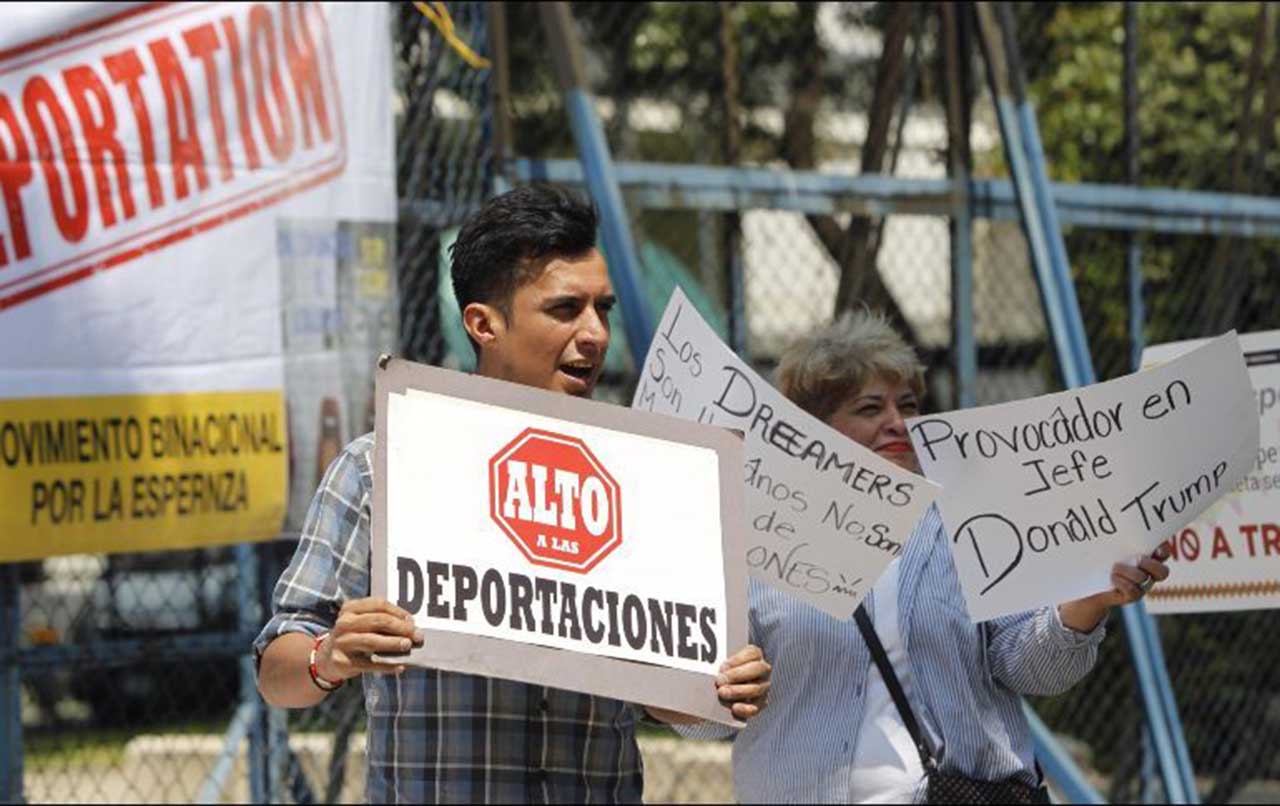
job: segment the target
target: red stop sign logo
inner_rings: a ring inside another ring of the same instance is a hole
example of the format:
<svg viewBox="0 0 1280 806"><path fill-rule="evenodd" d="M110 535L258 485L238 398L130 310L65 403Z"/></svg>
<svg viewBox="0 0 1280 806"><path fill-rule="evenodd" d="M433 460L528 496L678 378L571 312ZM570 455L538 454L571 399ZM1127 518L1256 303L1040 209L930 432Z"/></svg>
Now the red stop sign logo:
<svg viewBox="0 0 1280 806"><path fill-rule="evenodd" d="M529 427L490 459L491 517L533 564L587 573L621 543L621 492L617 483L581 439Z"/></svg>

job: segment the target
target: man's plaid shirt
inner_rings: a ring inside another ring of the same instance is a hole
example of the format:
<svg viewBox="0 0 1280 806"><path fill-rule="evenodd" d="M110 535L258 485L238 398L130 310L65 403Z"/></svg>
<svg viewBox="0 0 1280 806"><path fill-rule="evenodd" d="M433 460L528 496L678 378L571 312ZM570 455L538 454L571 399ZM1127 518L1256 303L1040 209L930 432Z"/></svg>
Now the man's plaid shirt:
<svg viewBox="0 0 1280 806"><path fill-rule="evenodd" d="M635 736L639 707L609 699L492 678L410 667L401 676L365 674L363 680L367 717L367 796L371 802L456 803L485 802L641 802L642 764ZM330 630L344 601L369 596L370 527L373 435L366 435L352 442L329 468L307 514L297 551L273 592L273 615L254 643L258 658L272 639L289 631L317 636Z"/></svg>

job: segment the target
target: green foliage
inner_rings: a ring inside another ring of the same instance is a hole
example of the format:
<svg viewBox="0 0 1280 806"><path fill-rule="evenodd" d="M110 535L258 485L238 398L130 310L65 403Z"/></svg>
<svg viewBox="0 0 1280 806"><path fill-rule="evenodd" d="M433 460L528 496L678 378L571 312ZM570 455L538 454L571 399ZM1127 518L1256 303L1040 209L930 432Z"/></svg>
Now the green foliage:
<svg viewBox="0 0 1280 806"><path fill-rule="evenodd" d="M1278 69L1274 28L1263 28L1260 71L1247 109L1250 62L1262 22L1259 3L1139 3L1138 91L1139 177L1142 186L1274 196L1280 190L1273 118L1248 126L1262 117L1271 74ZM1125 178L1122 3L1057 3L1018 7L1019 36L1051 174L1057 181L1125 183ZM1258 640L1274 617L1267 612L1162 618L1165 649L1194 766L1199 774L1217 778L1208 801L1225 800L1249 778L1270 776L1272 763L1264 749L1280 730L1276 677L1266 643ZM1280 311L1274 302L1280 289L1276 242L1262 239L1231 239L1191 233L1142 237L1139 242L1147 308L1144 337L1151 343L1211 335L1235 326L1240 332L1280 327ZM1132 782L1142 714L1128 654L1113 635L1089 681L1062 697L1036 703L1049 724L1085 739L1092 747L1096 767ZM1067 246L1099 376L1113 377L1130 371L1126 290L1127 233L1098 230L1068 232ZM1135 799L1139 792L1114 789L1111 799Z"/></svg>
<svg viewBox="0 0 1280 806"><path fill-rule="evenodd" d="M1268 143L1274 143L1276 120L1268 120L1247 137L1245 100L1250 60L1261 21L1257 3L1138 3L1138 172L1140 184L1153 187L1273 195L1280 190L1280 157ZM1123 72L1123 3L1045 3L1018 5L1019 39L1051 174L1056 181L1122 183L1126 182ZM1245 332L1280 326L1280 313L1268 302L1278 291L1275 243L1261 240L1230 240L1195 234L1142 237L1140 246L1147 307L1146 340L1156 342L1212 335L1233 327ZM1067 246L1099 376L1114 377L1130 371L1126 267L1127 235L1113 231L1069 231ZM1277 66L1269 45L1249 110L1255 120L1263 114L1266 78Z"/></svg>
<svg viewBox="0 0 1280 806"><path fill-rule="evenodd" d="M1152 3L1139 5L1138 88L1139 114L1139 174L1144 184L1185 189L1230 191L1229 161L1239 147L1238 128L1250 54L1259 18L1257 3ZM1124 182L1123 3L1057 3L1022 9L1019 26L1027 73L1054 179L1060 181ZM1262 99L1259 91L1254 98L1254 112L1260 111Z"/></svg>

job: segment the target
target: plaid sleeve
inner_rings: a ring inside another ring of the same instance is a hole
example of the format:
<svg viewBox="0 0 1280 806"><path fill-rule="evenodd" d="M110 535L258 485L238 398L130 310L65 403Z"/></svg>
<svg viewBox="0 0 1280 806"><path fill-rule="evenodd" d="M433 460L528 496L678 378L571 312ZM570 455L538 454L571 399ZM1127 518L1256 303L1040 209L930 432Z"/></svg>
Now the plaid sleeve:
<svg viewBox="0 0 1280 806"><path fill-rule="evenodd" d="M349 444L330 465L308 510L294 556L276 584L272 599L272 616L253 643L255 658L259 660L270 642L284 633L298 632L317 637L332 628L343 602L369 595L370 510L372 435L366 435Z"/></svg>

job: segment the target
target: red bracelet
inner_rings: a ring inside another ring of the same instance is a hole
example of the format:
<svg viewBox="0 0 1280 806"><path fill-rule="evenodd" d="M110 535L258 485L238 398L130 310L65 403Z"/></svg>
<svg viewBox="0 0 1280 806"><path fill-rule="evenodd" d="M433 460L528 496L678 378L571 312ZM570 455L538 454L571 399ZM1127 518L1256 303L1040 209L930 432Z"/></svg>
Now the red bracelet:
<svg viewBox="0 0 1280 806"><path fill-rule="evenodd" d="M310 653L309 664L309 672L312 682L323 691L327 692L331 692L341 687L347 681L341 680L335 683L327 680L318 673L317 662L317 655L323 641L330 634L326 633L316 638Z"/></svg>

